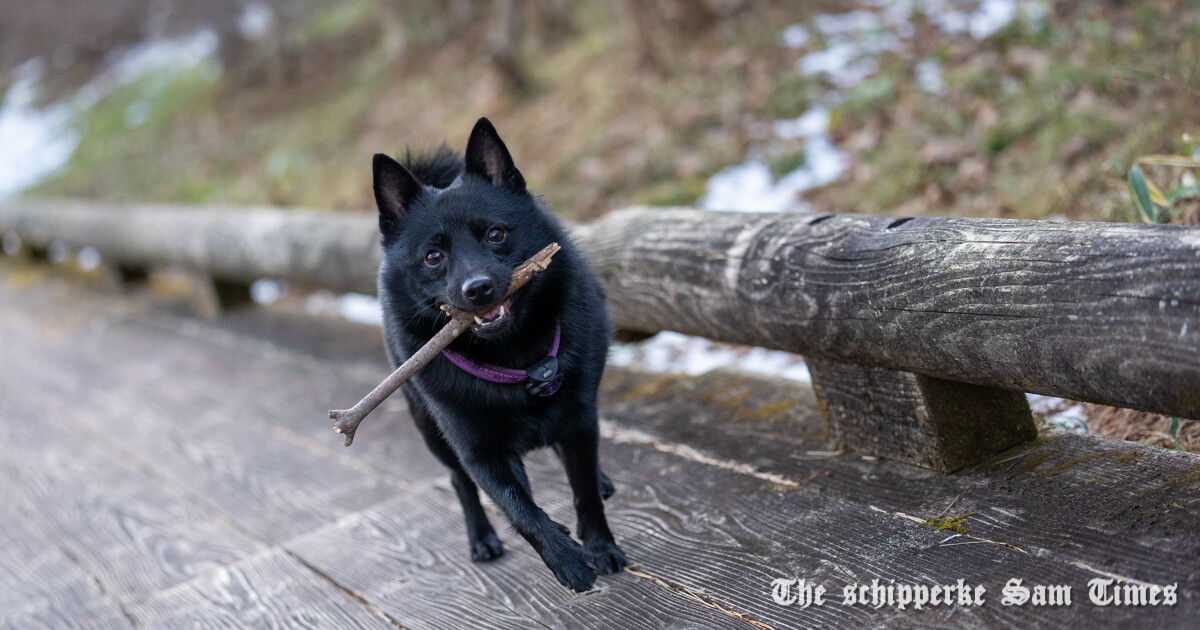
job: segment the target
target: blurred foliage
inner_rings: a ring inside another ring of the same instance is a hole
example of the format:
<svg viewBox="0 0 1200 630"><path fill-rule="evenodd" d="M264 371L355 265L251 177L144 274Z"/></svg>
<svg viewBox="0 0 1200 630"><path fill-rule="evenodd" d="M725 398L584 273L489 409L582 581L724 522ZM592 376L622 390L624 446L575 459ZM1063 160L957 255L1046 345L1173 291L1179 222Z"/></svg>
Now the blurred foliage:
<svg viewBox="0 0 1200 630"><path fill-rule="evenodd" d="M774 139L768 131L775 120L796 117L838 89L825 78L799 75L796 61L827 44L812 25L815 14L845 10L839 3L731 0L670 0L659 3L529 0L518 3L520 33L515 50L500 50L494 5L463 0L352 0L313 4L276 21L267 36L250 42L222 30L222 74L215 82L181 71L148 107L148 119L130 126L126 112L140 98L135 84L107 96L81 122L85 138L68 166L34 193L142 200L280 204L370 210L369 155L442 142L460 147L475 118L486 114L496 123L529 181L567 218L587 218L627 203L682 204L696 201L710 175L758 151L778 177L804 160L803 142ZM835 142L850 154L852 166L840 181L805 195L824 210L1114 220L1133 213L1126 178L1139 155L1189 153L1180 132L1200 130L1200 3L1190 0L1094 3L1050 2L1043 18L1024 16L984 40L947 36L918 15L910 50L881 54L878 73L846 92L831 114ZM914 67L922 58L939 61L944 90L929 94L918 84ZM516 60L530 87L514 92L493 61L506 55ZM815 36L799 49L782 45L782 29L796 23L808 25ZM1165 181L1167 166L1142 163L1144 181Z"/></svg>
<svg viewBox="0 0 1200 630"><path fill-rule="evenodd" d="M1200 159L1191 156L1198 151L1194 148L1186 155L1152 155L1140 157L1128 172L1128 185L1131 204L1137 216L1133 219L1149 223L1178 223L1200 225L1200 186L1197 182L1200 177ZM1142 165L1157 167L1167 176L1178 175L1170 178L1178 183L1164 193L1152 180L1147 178Z"/></svg>

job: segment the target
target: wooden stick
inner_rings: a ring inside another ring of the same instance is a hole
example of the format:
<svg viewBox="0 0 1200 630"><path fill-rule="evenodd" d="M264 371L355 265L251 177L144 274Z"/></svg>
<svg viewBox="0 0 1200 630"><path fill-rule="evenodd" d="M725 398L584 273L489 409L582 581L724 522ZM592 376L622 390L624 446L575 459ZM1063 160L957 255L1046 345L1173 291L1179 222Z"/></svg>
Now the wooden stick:
<svg viewBox="0 0 1200 630"><path fill-rule="evenodd" d="M440 331L352 408L341 410L329 410L329 417L335 420L334 431L345 435L344 446L349 447L353 442L355 433L361 421L404 383L474 323L475 313L463 311L449 305L442 305L442 310L452 318ZM514 270L509 287L503 299L507 298L547 268L552 258L561 248L557 243L551 243Z"/></svg>

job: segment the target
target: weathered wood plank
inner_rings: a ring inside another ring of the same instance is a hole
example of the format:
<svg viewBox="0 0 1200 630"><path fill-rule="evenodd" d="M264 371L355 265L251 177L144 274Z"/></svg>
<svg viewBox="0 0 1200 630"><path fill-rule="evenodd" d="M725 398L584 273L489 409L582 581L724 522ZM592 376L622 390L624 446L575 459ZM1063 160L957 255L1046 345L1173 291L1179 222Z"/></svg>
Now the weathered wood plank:
<svg viewBox="0 0 1200 630"><path fill-rule="evenodd" d="M1037 431L1024 393L953 382L908 372L859 366L821 359L809 359L807 363L819 407L828 419L841 447L855 452L893 459L947 473L986 460L1001 451L1037 437Z"/></svg>
<svg viewBox="0 0 1200 630"><path fill-rule="evenodd" d="M222 510L224 514L263 541L282 541L400 492L394 482L380 475L371 475L284 440L257 424L244 421L248 402L264 398L261 391L240 387L236 381L225 381L222 388L197 388L197 380L157 380L153 388L146 385L148 366L162 374L193 374L222 371L224 363L219 357L198 355L195 345L152 335L145 328L116 323L105 326L103 335L90 334L31 345L37 338L30 331L0 323L0 334L11 334L14 340L8 349L19 361L22 382L29 395L48 398L65 395L84 404L57 406L55 422L73 427L133 461L147 464L166 480ZM0 365L0 374L8 374L8 368Z"/></svg>
<svg viewBox="0 0 1200 630"><path fill-rule="evenodd" d="M652 584L643 583L626 574L599 578L596 590L579 596L563 588L523 540L502 528L499 532L507 547L504 557L482 565L470 562L462 519L453 493L441 487L393 499L287 544L290 550L337 581L365 597L407 628L457 629L470 630L481 627L523 630L533 627L562 628L615 628L688 627L744 629L749 625Z"/></svg>
<svg viewBox="0 0 1200 630"><path fill-rule="evenodd" d="M753 215L682 210L630 210L610 214L598 223L576 232L602 280L616 325L642 331L669 329L731 342L766 346L842 362L905 371L1003 389L1039 393L1191 417L1200 413L1200 227L919 217L906 220L883 216L831 215Z"/></svg>
<svg viewBox="0 0 1200 630"><path fill-rule="evenodd" d="M131 624L117 607L89 582L88 576L27 520L12 507L16 497L0 490L0 530L4 533L0 553L0 627L30 629L131 628Z"/></svg>
<svg viewBox="0 0 1200 630"><path fill-rule="evenodd" d="M677 378L616 372L603 386L602 413L621 422L608 432L611 438L637 444L682 445L703 456L730 462L752 464L759 473L780 475L840 501L928 518L943 512L952 502L954 515L975 511L966 528L974 535L1016 544L1037 555L1079 561L1123 575L1136 575L1151 581L1184 581L1200 591L1200 581L1182 558L1200 557L1200 456L1098 437L1069 435L1044 440L998 456L993 462L949 476L884 460L831 453L832 443L804 438L820 434L820 419L811 393L789 381L724 373ZM798 406L787 409L780 403L796 399Z"/></svg>
<svg viewBox="0 0 1200 630"><path fill-rule="evenodd" d="M158 590L188 580L260 549L261 545L175 495L124 462L114 459L76 432L64 430L54 423L53 414L63 408L44 399L31 401L11 376L0 380L0 403L4 410L0 424L0 470L11 488L25 499L52 535L89 573L94 574L107 593L123 603L136 602ZM36 431L29 430L29 422L36 422Z"/></svg>
<svg viewBox="0 0 1200 630"><path fill-rule="evenodd" d="M395 625L316 574L282 550L273 549L263 554L243 560L160 593L132 608L131 615L145 628L346 628L372 628L395 630Z"/></svg>
<svg viewBox="0 0 1200 630"><path fill-rule="evenodd" d="M776 606L769 598L770 580L780 577L814 578L839 596L846 583L894 580L898 583L947 583L960 578L988 588L989 604L979 608L954 608L925 611L919 622L963 627L1042 627L1060 625L1144 623L1171 625L1200 613L1200 586L1181 563L1169 559L1173 551L1144 549L1175 566L1167 571L1141 564L1134 577L1179 582L1180 603L1174 608L1113 610L1079 602L1068 610L997 606L1000 587L1012 576L1032 582L1071 584L1079 600L1091 574L1068 563L1079 557L1021 553L992 544L923 549L948 534L853 502L826 496L815 486L783 491L768 481L720 470L651 448L626 445L607 449L609 469L624 496L610 506L610 520L631 559L643 562L646 571L678 586L713 594L730 609L745 611L776 627L852 627L882 623L897 612L832 605L806 611ZM968 528L973 534L986 537L989 533ZM1023 540L1001 539L1021 546Z"/></svg>

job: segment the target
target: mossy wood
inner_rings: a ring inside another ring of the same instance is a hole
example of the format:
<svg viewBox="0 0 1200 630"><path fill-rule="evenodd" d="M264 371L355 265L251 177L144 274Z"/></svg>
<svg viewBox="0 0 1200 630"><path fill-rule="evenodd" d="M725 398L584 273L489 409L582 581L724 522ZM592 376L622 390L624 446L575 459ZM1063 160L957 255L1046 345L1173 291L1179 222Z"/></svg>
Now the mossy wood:
<svg viewBox="0 0 1200 630"><path fill-rule="evenodd" d="M903 461L946 473L983 461L1004 450L1036 437L1037 432L1027 401L1022 393L948 381L909 372L865 367L813 358L807 360L819 408L830 420L840 446L853 451Z"/></svg>

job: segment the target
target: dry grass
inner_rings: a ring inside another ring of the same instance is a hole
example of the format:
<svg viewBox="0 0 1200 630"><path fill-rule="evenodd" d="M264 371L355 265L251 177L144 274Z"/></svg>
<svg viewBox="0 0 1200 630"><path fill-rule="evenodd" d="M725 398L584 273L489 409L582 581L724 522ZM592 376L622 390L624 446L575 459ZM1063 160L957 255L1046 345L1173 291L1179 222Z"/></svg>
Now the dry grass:
<svg viewBox="0 0 1200 630"><path fill-rule="evenodd" d="M1084 404L1088 425L1092 433L1112 438L1140 442L1172 449L1176 448L1176 442L1170 432L1171 417L1133 410L1090 404ZM1178 432L1178 444L1183 450L1200 454L1200 421L1181 419Z"/></svg>

